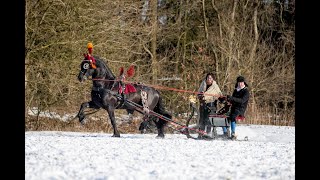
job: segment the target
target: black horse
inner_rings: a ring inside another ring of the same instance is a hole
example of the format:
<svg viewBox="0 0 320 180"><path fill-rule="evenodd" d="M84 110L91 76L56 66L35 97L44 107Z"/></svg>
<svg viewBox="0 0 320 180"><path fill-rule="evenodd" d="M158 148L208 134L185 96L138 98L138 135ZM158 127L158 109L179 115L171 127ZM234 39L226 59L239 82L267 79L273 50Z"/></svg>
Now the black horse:
<svg viewBox="0 0 320 180"><path fill-rule="evenodd" d="M137 104L147 107L155 112L171 119L172 116L167 112L165 110L162 104L160 95L158 91L154 88L139 84L133 84L133 87L135 87L136 92L125 94L119 93L119 89L124 87L120 84L124 82L119 82L105 62L101 58L94 56L96 62L93 64L85 55L85 59L82 62L80 66L80 71L77 79L81 82L92 76L93 84L91 92L91 101L82 103L79 111L77 115L81 124L83 124L85 118L84 111L85 108L89 108L98 109L102 108L107 111L113 127L114 132L112 137L120 137L120 134L117 128L114 111L117 109L126 109L129 114L133 114L134 110L144 114L144 111L139 111L136 107L131 104L126 103L124 99ZM156 125L158 133L157 137L164 138L164 127L168 121L152 116ZM147 98L142 99L141 91L142 92L147 94ZM145 123L140 123L145 125L146 127L148 118L143 118ZM146 113L144 117L150 117ZM144 128L140 125L139 129ZM147 103L143 104L142 100Z"/></svg>

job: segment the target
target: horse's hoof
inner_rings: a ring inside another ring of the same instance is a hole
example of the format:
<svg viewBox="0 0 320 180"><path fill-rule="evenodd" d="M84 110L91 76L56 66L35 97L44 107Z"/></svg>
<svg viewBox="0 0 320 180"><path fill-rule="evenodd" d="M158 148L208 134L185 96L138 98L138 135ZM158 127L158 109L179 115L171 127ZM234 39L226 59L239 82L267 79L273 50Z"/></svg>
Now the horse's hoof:
<svg viewBox="0 0 320 180"><path fill-rule="evenodd" d="M144 122L140 123L139 130L141 131L145 130L148 126L148 122L146 121L142 121Z"/></svg>
<svg viewBox="0 0 320 180"><path fill-rule="evenodd" d="M120 137L120 134L113 134L112 137Z"/></svg>
<svg viewBox="0 0 320 180"><path fill-rule="evenodd" d="M132 124L133 120L133 118L132 117L128 118L128 122L127 120L128 124Z"/></svg>
<svg viewBox="0 0 320 180"><path fill-rule="evenodd" d="M79 121L83 126L85 123L85 116L83 115L77 115L78 119L79 117Z"/></svg>
<svg viewBox="0 0 320 180"><path fill-rule="evenodd" d="M163 139L164 137L164 135L162 133L161 135L157 135L156 138L159 139Z"/></svg>
<svg viewBox="0 0 320 180"><path fill-rule="evenodd" d="M142 129L144 130L140 130L141 135L142 134L146 134L146 129Z"/></svg>
<svg viewBox="0 0 320 180"><path fill-rule="evenodd" d="M187 128L183 128L178 131L183 134L187 134L188 132Z"/></svg>
<svg viewBox="0 0 320 180"><path fill-rule="evenodd" d="M85 125L86 121L84 119L80 121L81 126L82 125Z"/></svg>

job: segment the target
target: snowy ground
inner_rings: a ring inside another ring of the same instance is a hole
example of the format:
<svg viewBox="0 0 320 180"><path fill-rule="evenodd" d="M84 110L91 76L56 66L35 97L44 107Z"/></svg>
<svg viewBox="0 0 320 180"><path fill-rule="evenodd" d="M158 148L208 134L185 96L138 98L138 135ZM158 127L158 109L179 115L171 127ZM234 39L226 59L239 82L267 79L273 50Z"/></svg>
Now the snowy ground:
<svg viewBox="0 0 320 180"><path fill-rule="evenodd" d="M237 125L238 138L242 139L247 135L250 141L234 141L214 140L210 141L187 139L185 135L177 134L167 134L165 139L155 139L156 134L121 134L121 138L111 138L112 134L96 133L58 132L41 132L29 131L25 132L25 180L58 180L62 179L93 180L160 180L186 180L219 179L224 180L228 179L235 180L239 179L252 180L267 179L282 180L295 179L295 128L282 126ZM219 129L218 133L223 133Z"/></svg>

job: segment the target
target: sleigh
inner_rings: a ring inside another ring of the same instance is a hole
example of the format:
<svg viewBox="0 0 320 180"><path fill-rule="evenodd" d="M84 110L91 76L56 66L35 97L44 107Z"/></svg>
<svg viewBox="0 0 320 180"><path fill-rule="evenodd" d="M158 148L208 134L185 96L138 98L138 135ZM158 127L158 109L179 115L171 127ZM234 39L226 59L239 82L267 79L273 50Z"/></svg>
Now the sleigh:
<svg viewBox="0 0 320 180"><path fill-rule="evenodd" d="M200 122L200 112L194 97L190 96L189 98L190 104L190 108L192 109L192 113L191 113L189 118L187 119L185 132L188 138L192 138L196 139L197 137L195 136L204 135L203 137L209 139L215 139L219 137L227 138L230 137L230 124L228 118L228 114L230 109L230 105L226 102L220 103L223 105L220 109L216 111L212 108L209 108L209 111L207 124L204 125L204 130L199 132ZM221 128L226 126L227 130L227 136L226 136L222 134L218 134L217 128Z"/></svg>

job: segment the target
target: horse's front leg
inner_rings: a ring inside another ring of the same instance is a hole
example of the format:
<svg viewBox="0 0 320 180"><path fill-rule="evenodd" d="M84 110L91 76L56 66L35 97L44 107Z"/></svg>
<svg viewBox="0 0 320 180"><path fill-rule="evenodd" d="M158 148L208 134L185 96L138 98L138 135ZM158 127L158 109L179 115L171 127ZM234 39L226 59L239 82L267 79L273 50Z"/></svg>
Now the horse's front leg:
<svg viewBox="0 0 320 180"><path fill-rule="evenodd" d="M106 109L108 113L109 117L111 121L111 123L113 127L114 132L113 133L112 137L120 137L120 134L118 130L117 131L117 127L116 123L114 110L116 109L112 108L114 107L108 106Z"/></svg>
<svg viewBox="0 0 320 180"><path fill-rule="evenodd" d="M85 121L84 122L85 117L84 112L85 108L92 108L97 109L101 108L94 103L95 102L89 101L91 102L86 102L81 104L80 109L77 115L78 119L79 117L79 122L83 125Z"/></svg>
<svg viewBox="0 0 320 180"><path fill-rule="evenodd" d="M80 107L80 109L77 115L78 119L79 117L79 122L82 124L84 124L85 115L84 114L84 109L89 107L89 102L84 102L86 103L82 103Z"/></svg>

